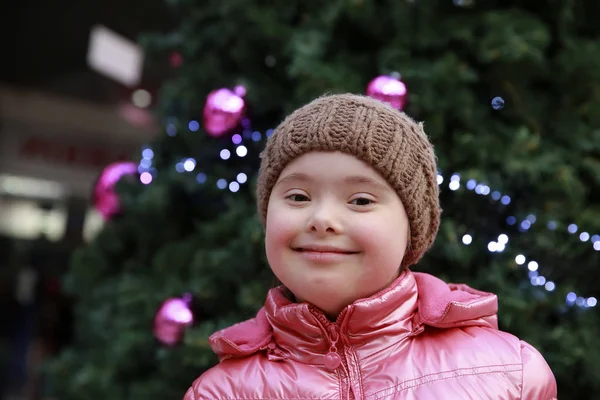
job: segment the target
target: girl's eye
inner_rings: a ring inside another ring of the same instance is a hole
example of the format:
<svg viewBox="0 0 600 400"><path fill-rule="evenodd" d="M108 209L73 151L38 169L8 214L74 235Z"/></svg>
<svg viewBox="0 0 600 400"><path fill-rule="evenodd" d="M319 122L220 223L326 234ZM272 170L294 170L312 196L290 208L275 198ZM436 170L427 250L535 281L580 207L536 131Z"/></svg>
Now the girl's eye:
<svg viewBox="0 0 600 400"><path fill-rule="evenodd" d="M294 202L304 202L309 200L307 196L300 194L293 194L285 198L288 199Z"/></svg>
<svg viewBox="0 0 600 400"><path fill-rule="evenodd" d="M359 206L365 206L370 205L375 202L367 198L361 197L359 198L357 198L351 201L351 204Z"/></svg>

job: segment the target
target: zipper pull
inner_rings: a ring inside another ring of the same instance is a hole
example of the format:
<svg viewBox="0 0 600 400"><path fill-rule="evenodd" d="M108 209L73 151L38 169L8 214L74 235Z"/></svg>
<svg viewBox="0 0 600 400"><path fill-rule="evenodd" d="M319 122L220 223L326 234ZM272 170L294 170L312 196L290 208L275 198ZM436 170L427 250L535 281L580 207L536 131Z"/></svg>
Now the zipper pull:
<svg viewBox="0 0 600 400"><path fill-rule="evenodd" d="M330 327L331 337L331 342L329 351L324 357L324 363L325 367L332 371L333 371L339 367L342 361L340 356L337 352L336 345L339 339L338 334L334 327Z"/></svg>
<svg viewBox="0 0 600 400"><path fill-rule="evenodd" d="M272 341L265 347L267 351L267 358L271 361L280 361L285 359L284 355L274 342Z"/></svg>

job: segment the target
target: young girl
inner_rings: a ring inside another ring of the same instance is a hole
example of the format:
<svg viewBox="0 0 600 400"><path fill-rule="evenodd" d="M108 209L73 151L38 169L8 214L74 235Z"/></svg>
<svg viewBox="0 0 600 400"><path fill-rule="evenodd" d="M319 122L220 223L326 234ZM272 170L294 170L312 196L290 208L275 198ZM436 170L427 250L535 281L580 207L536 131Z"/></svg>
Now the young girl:
<svg viewBox="0 0 600 400"><path fill-rule="evenodd" d="M185 395L185 400L216 399L438 399L551 400L558 396L554 376L540 353L530 345L497 328L497 296L462 285L448 284L428 274L411 272L407 267L416 264L433 242L438 230L440 214L435 156L422 127L402 113L377 100L355 95L334 95L320 98L292 113L276 130L263 152L258 184L258 206L266 231L266 253L272 271L284 285L269 291L265 304L256 317L218 332L210 337L211 346L222 362L199 377Z"/></svg>

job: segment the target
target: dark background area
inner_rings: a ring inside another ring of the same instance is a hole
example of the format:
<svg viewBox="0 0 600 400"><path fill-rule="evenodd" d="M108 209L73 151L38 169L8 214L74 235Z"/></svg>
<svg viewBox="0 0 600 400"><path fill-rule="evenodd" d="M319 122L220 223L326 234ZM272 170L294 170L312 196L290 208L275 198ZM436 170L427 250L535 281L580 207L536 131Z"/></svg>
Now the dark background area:
<svg viewBox="0 0 600 400"><path fill-rule="evenodd" d="M86 59L90 30L95 24L100 24L134 41L142 31L161 31L166 32L176 24L176 18L163 0L130 0L125 2L114 0L95 0L83 1L67 0L59 1L24 0L17 2L6 2L0 15L0 82L73 97L99 103L112 104L118 101L121 92L120 85L93 71L86 64Z"/></svg>

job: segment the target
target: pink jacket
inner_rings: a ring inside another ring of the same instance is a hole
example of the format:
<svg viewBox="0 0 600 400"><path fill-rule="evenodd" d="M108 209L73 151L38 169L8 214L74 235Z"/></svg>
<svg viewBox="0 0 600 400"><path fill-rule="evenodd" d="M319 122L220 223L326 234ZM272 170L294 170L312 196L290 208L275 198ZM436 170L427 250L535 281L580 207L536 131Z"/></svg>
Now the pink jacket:
<svg viewBox="0 0 600 400"><path fill-rule="evenodd" d="M211 336L210 343L222 362L197 378L183 400L216 399L361 399L369 400L394 399L548 400L557 398L557 389L554 376L541 354L530 345L509 334L497 329L497 296L461 285L447 284L431 275L406 271L388 288L369 298L359 300L345 308L335 323L330 322L322 313L307 303L293 303L285 296L282 288L272 289L268 294L265 305L254 318L218 332Z"/></svg>

